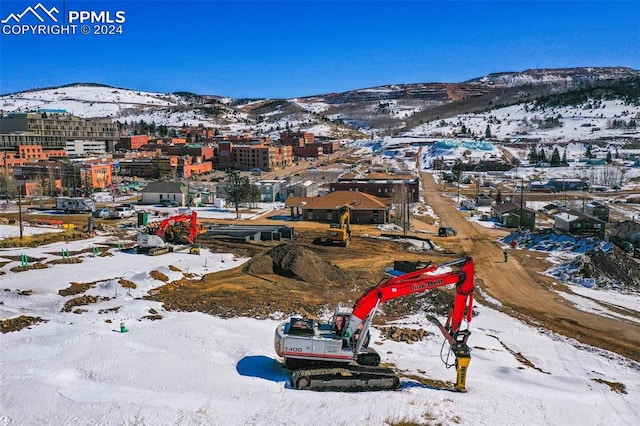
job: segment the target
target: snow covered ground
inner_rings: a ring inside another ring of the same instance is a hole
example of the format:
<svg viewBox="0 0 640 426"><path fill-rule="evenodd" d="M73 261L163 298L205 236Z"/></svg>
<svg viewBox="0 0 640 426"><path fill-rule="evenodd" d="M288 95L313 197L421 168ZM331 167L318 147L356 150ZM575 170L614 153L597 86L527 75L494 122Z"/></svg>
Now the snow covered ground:
<svg viewBox="0 0 640 426"><path fill-rule="evenodd" d="M289 388L287 371L279 362L273 348L273 334L278 321L246 318L223 319L200 313L166 312L159 303L141 299L148 291L163 284L149 274L157 270L173 281L189 273L197 280L201 275L241 265L246 259L203 250L200 256L177 252L155 257L124 253L112 247L109 256L93 256L92 247L119 243L107 234L87 240L52 244L46 247L1 249L0 286L0 319L29 315L47 320L23 330L0 335L0 425L72 425L85 424L120 425L304 425L364 424L379 425L396 423L486 425L637 425L640 421L640 365L626 359L526 325L487 306L479 306L471 327L472 358L467 379L468 392L463 394L434 389L404 377L399 391L349 394L298 391ZM455 370L445 369L440 359L442 340L438 331L421 314L395 323L404 327L422 327L432 333L424 341L412 344L384 340L373 330L374 348L403 374L446 381L454 380ZM83 263L50 265L47 269L14 272L10 269L19 265L14 256L25 254L47 260L56 259L63 248L80 253ZM62 312L65 302L76 296L60 296L57 291L68 287L71 282L96 284L85 293L102 298L98 303L82 306L83 313ZM136 289L124 289L118 282L121 277L136 283ZM144 317L155 312L163 318L153 321ZM120 333L121 321L129 332Z"/></svg>

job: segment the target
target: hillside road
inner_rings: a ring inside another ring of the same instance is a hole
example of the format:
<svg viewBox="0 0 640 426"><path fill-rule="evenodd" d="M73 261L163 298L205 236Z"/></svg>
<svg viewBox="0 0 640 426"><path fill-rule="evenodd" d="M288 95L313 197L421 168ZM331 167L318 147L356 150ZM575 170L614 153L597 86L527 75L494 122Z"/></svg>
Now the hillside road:
<svg viewBox="0 0 640 426"><path fill-rule="evenodd" d="M544 327L560 334L577 340L583 343L603 348L640 362L640 327L637 323L598 315L578 310L568 301L560 296L557 291L571 291L567 286L553 284L555 280L541 274L540 265L546 263L538 259L537 253L519 250L509 250L509 259L505 264L503 256L503 247L496 241L497 235L495 230L478 225L465 219L462 212L458 210L454 199L443 197L431 173L421 173L424 200L426 204L430 205L443 223L456 229L458 236L446 238L460 247L463 252L473 257L476 270L476 284L479 289L479 300L485 294L503 303L501 309L506 313L538 326Z"/></svg>

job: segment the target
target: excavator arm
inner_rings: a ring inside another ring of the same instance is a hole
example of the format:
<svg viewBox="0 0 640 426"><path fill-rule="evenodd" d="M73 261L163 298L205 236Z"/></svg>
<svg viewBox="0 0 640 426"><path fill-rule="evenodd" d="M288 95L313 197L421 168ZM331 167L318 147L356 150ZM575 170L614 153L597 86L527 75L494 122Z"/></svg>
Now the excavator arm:
<svg viewBox="0 0 640 426"><path fill-rule="evenodd" d="M469 330L461 330L462 323L465 318L465 309L467 310L466 321L470 322L472 313L474 286L474 266L471 256L438 266L434 265L412 272L385 280L365 292L355 303L348 323L342 335L343 339L359 339L353 346L357 355L360 351L363 343L359 336L365 336L371 324L373 316L378 305L388 300L419 293L450 285L455 285L455 296L446 322L443 326L435 317L427 317L430 321L437 325L448 342L456 358L457 377L455 387L459 391L465 391L466 371L470 361L470 351L466 343L470 334Z"/></svg>
<svg viewBox="0 0 640 426"><path fill-rule="evenodd" d="M456 291L453 304L449 314L446 327L451 335L459 331L462 322L464 318L464 309L468 309L468 320L470 319L473 297L474 285L473 281L474 273L474 265L470 256L459 260L438 266L432 265L426 268L388 279L369 289L355 302L351 316L345 332L353 335L364 321L375 309L377 305L389 300L423 292L449 285L455 285ZM458 267L455 271L452 267Z"/></svg>

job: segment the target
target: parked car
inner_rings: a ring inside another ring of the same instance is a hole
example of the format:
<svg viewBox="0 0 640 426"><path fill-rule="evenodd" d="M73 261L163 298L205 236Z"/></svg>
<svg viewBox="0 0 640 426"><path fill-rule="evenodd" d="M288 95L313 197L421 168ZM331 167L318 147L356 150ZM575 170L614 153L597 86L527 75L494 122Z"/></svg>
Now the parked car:
<svg viewBox="0 0 640 426"><path fill-rule="evenodd" d="M112 210L111 209L110 217L115 219L122 218L128 218L134 216L135 212L135 211L128 207L117 207Z"/></svg>
<svg viewBox="0 0 640 426"><path fill-rule="evenodd" d="M106 208L102 208L104 209L98 209L92 212L92 216L95 218L109 218L111 214L111 213L110 209Z"/></svg>
<svg viewBox="0 0 640 426"><path fill-rule="evenodd" d="M448 227L440 227L438 231L438 236L443 237L453 236L457 235L457 233L454 228Z"/></svg>

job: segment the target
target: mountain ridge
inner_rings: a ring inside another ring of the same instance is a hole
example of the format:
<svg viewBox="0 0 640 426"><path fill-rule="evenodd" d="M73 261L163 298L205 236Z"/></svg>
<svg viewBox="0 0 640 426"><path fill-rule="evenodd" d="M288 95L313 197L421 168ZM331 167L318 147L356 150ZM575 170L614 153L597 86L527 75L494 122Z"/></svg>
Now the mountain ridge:
<svg viewBox="0 0 640 426"><path fill-rule="evenodd" d="M0 97L0 113L36 111L43 109L62 109L85 118L105 117L120 122L144 122L176 127L185 126L216 127L222 132L259 134L278 137L280 132L289 129L306 129L321 137L341 139L391 135L413 132L427 124L447 121L447 126L431 126L426 134L455 135L464 115L485 115L483 130L475 128L473 137L478 137L490 121L488 116L501 114L497 109L524 104L534 107L538 99L581 89L591 94L595 89L606 91L623 81L634 85L634 97L640 82L640 71L625 67L584 67L579 68L535 69L518 72L493 73L461 83L420 83L392 84L342 92L294 98L276 98L238 99L215 95L203 95L190 92L157 93L121 88L100 83L72 83L44 89L32 89ZM603 116L597 123L591 118L587 124L596 128L609 125L609 121L621 120L623 111L617 109L608 116ZM549 108L549 112L540 112L539 116L529 115L530 120L545 120L554 109ZM589 106L576 105L573 111L564 111L564 115L584 115L579 111ZM522 127L530 128L529 123L523 121ZM636 115L634 110L627 122ZM522 109L518 114L527 115Z"/></svg>
<svg viewBox="0 0 640 426"><path fill-rule="evenodd" d="M622 66L608 66L604 67L576 67L554 68L537 68L520 71L509 71L492 73L460 82L430 82L408 83L392 83L381 85L351 89L343 92L335 92L323 93L291 98L283 98L279 97L273 98L254 98L258 99L302 99L333 96L342 93L348 93L362 91L382 90L384 88L439 85L444 86L451 86L489 82L496 84L508 76L536 76L540 77L546 75L561 75L578 77L588 75L589 81L593 81L640 76L640 70ZM72 82L54 86L40 87L27 89L20 91L0 94L1 97L37 91L51 90L77 86L87 86L111 88L121 90L127 90L169 95L182 92L194 94L203 97L208 97L240 99L218 94L198 93L182 90L164 93L123 87L97 82ZM504 81L501 85L507 85Z"/></svg>

